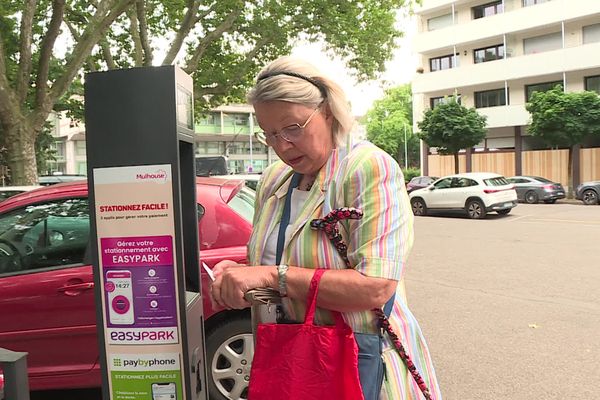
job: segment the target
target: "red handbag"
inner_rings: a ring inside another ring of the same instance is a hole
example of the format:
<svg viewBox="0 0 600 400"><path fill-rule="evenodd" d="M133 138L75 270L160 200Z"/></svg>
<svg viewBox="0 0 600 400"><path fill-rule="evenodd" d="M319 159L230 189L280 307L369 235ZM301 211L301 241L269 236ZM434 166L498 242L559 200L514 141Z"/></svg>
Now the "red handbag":
<svg viewBox="0 0 600 400"><path fill-rule="evenodd" d="M304 324L259 324L256 333L256 343L250 378L248 396L248 400L307 400L328 398L350 400L364 400L358 373L358 350L352 329L344 322L340 312L332 312L335 319L335 326L320 326L313 324L319 282L325 270L317 268L312 278L307 298L307 308Z"/></svg>

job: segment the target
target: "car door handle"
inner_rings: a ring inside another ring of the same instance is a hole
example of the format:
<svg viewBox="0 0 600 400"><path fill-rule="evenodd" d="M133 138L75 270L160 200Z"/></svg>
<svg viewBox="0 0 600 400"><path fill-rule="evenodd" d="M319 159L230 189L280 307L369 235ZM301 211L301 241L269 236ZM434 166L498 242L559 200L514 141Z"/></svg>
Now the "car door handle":
<svg viewBox="0 0 600 400"><path fill-rule="evenodd" d="M84 282L86 283L82 283L67 285L63 286L58 289L59 292L76 291L80 291L92 289L94 288L94 283L92 282Z"/></svg>

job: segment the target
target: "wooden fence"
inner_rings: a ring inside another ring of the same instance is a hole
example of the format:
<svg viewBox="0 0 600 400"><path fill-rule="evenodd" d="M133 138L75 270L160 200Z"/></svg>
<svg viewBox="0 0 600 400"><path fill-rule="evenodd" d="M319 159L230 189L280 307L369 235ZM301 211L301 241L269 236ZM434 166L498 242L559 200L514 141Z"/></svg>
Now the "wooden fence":
<svg viewBox="0 0 600 400"><path fill-rule="evenodd" d="M596 180L600 180L600 148L587 148L585 149L581 149L580 156L581 178L581 182L591 181Z"/></svg>
<svg viewBox="0 0 600 400"><path fill-rule="evenodd" d="M522 175L528 175L539 176L562 183L564 187L568 186L568 150L563 149L559 150L539 150L522 152ZM471 160L472 172L494 172L508 177L515 175L515 152L499 152L497 153L474 153ZM580 150L580 182L596 180L600 180L600 148L588 148ZM439 177L455 173L453 156L437 155L428 155L428 175ZM466 172L466 155L460 154L459 159L460 174Z"/></svg>

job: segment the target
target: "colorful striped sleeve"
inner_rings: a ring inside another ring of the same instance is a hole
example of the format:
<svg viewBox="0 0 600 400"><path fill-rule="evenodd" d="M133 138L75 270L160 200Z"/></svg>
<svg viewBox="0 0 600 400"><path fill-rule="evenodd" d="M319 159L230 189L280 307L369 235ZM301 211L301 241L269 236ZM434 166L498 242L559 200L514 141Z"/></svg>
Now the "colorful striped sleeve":
<svg viewBox="0 0 600 400"><path fill-rule="evenodd" d="M413 243L413 218L402 172L396 161L388 154L371 144L356 146L346 159L343 189L343 203L363 210L364 215L361 220L348 222L350 235L348 253L351 264L364 275L398 280L402 279L405 263Z"/></svg>

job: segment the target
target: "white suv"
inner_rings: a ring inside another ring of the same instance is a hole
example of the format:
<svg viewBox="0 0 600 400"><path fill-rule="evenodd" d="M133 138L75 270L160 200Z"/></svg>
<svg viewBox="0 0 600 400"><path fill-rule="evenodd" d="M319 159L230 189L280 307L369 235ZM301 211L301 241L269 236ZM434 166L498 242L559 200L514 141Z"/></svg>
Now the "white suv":
<svg viewBox="0 0 600 400"><path fill-rule="evenodd" d="M415 215L426 215L429 210L464 210L470 218L477 219L484 218L488 212L494 211L502 215L508 214L517 204L517 195L513 185L503 176L493 173L465 173L442 177L425 188L416 190L410 193L412 209Z"/></svg>

